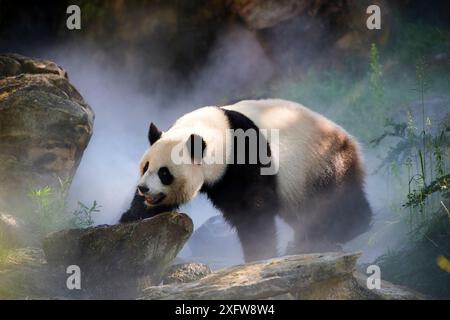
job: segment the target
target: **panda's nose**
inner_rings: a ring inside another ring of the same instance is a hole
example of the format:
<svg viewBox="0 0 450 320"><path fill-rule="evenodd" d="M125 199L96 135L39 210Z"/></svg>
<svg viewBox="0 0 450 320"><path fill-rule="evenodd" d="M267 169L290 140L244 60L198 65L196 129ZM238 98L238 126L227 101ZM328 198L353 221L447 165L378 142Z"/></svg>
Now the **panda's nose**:
<svg viewBox="0 0 450 320"><path fill-rule="evenodd" d="M143 194L147 193L149 190L150 189L146 186L144 185L140 185L137 187L140 193Z"/></svg>

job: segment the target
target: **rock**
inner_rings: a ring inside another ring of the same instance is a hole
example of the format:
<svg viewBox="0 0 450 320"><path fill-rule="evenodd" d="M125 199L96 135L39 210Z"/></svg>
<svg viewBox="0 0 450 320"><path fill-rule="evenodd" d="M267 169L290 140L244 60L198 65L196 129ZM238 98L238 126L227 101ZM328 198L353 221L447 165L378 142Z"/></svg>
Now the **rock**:
<svg viewBox="0 0 450 320"><path fill-rule="evenodd" d="M175 283L185 283L195 281L200 279L206 276L212 272L208 265L201 263L184 263L182 264L177 264L170 267L166 273L163 279L163 284L165 285Z"/></svg>
<svg viewBox="0 0 450 320"><path fill-rule="evenodd" d="M60 67L54 63L50 61L38 59L34 59L17 54L0 54L0 77L6 77L17 76L21 74L53 74L67 79L67 73Z"/></svg>
<svg viewBox="0 0 450 320"><path fill-rule="evenodd" d="M232 3L232 8L245 22L251 29L261 29L271 27L281 22L306 12L311 5L312 0L248 0L244 1L240 0L234 0Z"/></svg>
<svg viewBox="0 0 450 320"><path fill-rule="evenodd" d="M57 177L63 178L72 178L78 166L92 134L94 117L92 110L75 88L68 81L67 73L53 62L28 58L14 54L2 54L0 60L0 203L5 203L10 208L23 208L23 204L27 202L28 191L48 185L52 186L58 183Z"/></svg>
<svg viewBox="0 0 450 320"><path fill-rule="evenodd" d="M354 282L362 291L364 295L368 298L383 300L423 300L427 298L427 297L411 289L407 288L403 286L395 285L387 281L382 280L381 283L380 289L368 290L366 282L367 280L367 276L359 272L354 272Z"/></svg>
<svg viewBox="0 0 450 320"><path fill-rule="evenodd" d="M263 261L244 264L217 271L206 277L195 282L186 284L168 285L157 287L150 287L144 290L142 298L149 299L264 299L292 292L300 288L306 287L314 283L335 277L348 275L353 272L357 254L329 253L331 254L319 254L288 256Z"/></svg>
<svg viewBox="0 0 450 320"><path fill-rule="evenodd" d="M147 286L160 284L163 275L194 230L192 221L187 215L173 212L160 214L151 218L132 223L109 226L102 226L85 229L62 230L51 234L44 240L43 247L47 261L52 267L75 265L79 266L83 275L82 297L97 298L133 298L137 291Z"/></svg>
<svg viewBox="0 0 450 320"><path fill-rule="evenodd" d="M360 254L348 253L325 253L321 254L315 254L288 256L240 265L217 271L197 281L191 283L154 286L144 289L140 299L272 299L384 299L403 297L420 298L417 294L390 285L396 291L385 290L380 293L366 289L354 276L355 263Z"/></svg>
<svg viewBox="0 0 450 320"><path fill-rule="evenodd" d="M104 226L82 230L66 230L49 235L44 244L45 252L38 248L9 249L6 255L0 255L0 299L59 299L120 298L133 299L143 286L159 284L162 276L192 231L192 222L185 214L166 213L153 218L134 223L112 226ZM81 290L68 290L67 285L68 274L67 267L71 265L79 265L81 272Z"/></svg>
<svg viewBox="0 0 450 320"><path fill-rule="evenodd" d="M349 0L338 0L334 1L322 0L234 0L230 2L232 9L245 23L250 29L264 31L276 30L275 34L284 34L284 38L276 42L278 46L288 39L301 39L299 55L304 56L304 46L310 42L314 43L314 56L321 48L331 51L329 55L325 52L321 55L327 60L332 59L333 55L339 55L338 59L343 59L340 55L346 53L350 50L355 54L366 57L371 43L375 43L383 45L387 43L390 37L392 18L391 4L385 0L370 1L366 0L355 1ZM369 16L366 12L368 5L378 5L381 9L382 28L378 30L369 30L366 25L366 21ZM291 54L296 53L291 49L296 47L295 41L287 41ZM276 46L272 46L271 50L277 50ZM293 34L292 28L296 29Z"/></svg>
<svg viewBox="0 0 450 320"><path fill-rule="evenodd" d="M214 216L209 219L195 231L188 243L192 255L191 260L199 261L208 264L211 268L216 269L243 262L241 245L236 235L231 228L225 221L222 216Z"/></svg>

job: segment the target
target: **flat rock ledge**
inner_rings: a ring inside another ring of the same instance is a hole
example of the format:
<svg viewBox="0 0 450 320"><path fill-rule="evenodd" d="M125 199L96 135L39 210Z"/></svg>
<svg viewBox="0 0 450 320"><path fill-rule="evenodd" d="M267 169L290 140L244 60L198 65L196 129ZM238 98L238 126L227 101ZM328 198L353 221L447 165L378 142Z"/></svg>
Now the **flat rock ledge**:
<svg viewBox="0 0 450 320"><path fill-rule="evenodd" d="M194 282L159 286L152 286L144 289L140 299L192 299L196 300L211 299L240 299L244 300L253 299L421 299L421 295L383 281L381 290L368 290L366 284L366 277L355 271L355 264L360 254L356 253L328 253L288 256L257 262L240 265L220 270Z"/></svg>

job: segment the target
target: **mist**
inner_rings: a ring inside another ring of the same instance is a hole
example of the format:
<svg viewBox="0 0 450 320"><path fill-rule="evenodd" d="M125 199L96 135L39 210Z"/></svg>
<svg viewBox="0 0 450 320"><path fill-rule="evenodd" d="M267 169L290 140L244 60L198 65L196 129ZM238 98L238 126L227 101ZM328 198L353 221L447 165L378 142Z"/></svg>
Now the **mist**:
<svg viewBox="0 0 450 320"><path fill-rule="evenodd" d="M90 205L95 199L101 206L101 211L94 216L96 224L112 224L117 222L121 214L129 207L139 175L138 169L141 157L149 145L147 138L149 123L153 122L164 131L180 116L199 107L213 105L237 94L244 87L259 86L271 76L273 67L250 32L243 29L234 29L227 32L216 45L204 66L195 76L192 82L164 90L162 94L155 94L153 88L146 90L132 68L128 68L112 58L113 54L106 57L101 49L90 44L69 43L38 51L37 56L55 61L68 72L69 78L95 112L94 132L73 181L70 192L70 202L73 207L79 201ZM195 200L179 209L192 217L195 227L201 226L208 218L220 214L203 195L199 195ZM163 87L165 83L158 83L157 87ZM152 73L151 68L145 72ZM186 91L186 87L193 88Z"/></svg>

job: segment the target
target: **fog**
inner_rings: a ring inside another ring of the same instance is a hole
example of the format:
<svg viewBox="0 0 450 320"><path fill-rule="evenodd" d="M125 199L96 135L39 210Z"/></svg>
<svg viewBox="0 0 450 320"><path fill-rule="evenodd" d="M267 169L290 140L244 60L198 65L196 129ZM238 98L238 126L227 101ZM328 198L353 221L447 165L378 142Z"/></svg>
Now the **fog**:
<svg viewBox="0 0 450 320"><path fill-rule="evenodd" d="M147 91L131 68L121 65L107 56L97 47L86 44L62 44L40 52L37 56L55 61L67 70L71 82L79 91L95 112L95 118L93 136L85 152L72 184L70 195L71 205L75 206L78 200L88 205L95 200L102 206L101 211L94 217L97 224L109 224L117 222L122 212L128 208L138 179L139 160L148 147L147 132L151 121L163 130L167 129L178 117L198 107L216 104L234 96L241 88L256 86L269 79L272 73L272 66L251 33L242 29L234 29L227 32L216 45L204 66L195 76L193 82L179 88L166 88L163 94L153 93L152 87ZM189 213L196 228L209 218L220 213L201 195L180 210ZM159 88L165 83L158 83ZM151 68L145 72L152 73ZM193 88L186 91L185 87Z"/></svg>

